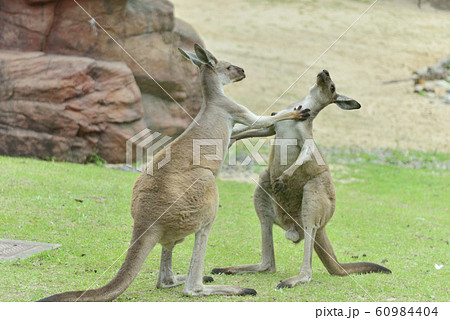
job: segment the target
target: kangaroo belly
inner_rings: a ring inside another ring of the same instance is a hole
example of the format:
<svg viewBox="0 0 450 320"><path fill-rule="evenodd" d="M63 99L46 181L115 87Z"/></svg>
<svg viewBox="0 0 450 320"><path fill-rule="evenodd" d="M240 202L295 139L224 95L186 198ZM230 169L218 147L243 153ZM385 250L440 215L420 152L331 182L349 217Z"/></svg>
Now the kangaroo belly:
<svg viewBox="0 0 450 320"><path fill-rule="evenodd" d="M288 188L280 194L273 195L277 204L275 205L276 219L276 223L282 228L287 231L291 234L290 238L294 238L297 236L293 234L302 232L303 224L301 216L302 196L302 192L297 192L300 190L293 190Z"/></svg>

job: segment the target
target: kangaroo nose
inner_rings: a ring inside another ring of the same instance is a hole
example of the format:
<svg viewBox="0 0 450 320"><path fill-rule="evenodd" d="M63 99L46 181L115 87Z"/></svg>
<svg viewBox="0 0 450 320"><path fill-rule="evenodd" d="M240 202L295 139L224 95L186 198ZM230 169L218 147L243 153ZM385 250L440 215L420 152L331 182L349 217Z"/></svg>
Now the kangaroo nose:
<svg viewBox="0 0 450 320"><path fill-rule="evenodd" d="M330 76L328 71L327 70L323 70L323 73L327 76L329 77Z"/></svg>
<svg viewBox="0 0 450 320"><path fill-rule="evenodd" d="M240 72L241 70L244 74L245 72L243 68L240 68Z"/></svg>

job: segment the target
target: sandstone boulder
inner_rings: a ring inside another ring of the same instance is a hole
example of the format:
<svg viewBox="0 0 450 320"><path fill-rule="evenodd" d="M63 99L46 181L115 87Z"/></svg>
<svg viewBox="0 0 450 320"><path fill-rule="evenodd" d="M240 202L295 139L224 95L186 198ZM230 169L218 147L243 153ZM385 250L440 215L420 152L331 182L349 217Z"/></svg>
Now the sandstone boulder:
<svg viewBox="0 0 450 320"><path fill-rule="evenodd" d="M39 158L53 158L67 161L84 162L89 155L95 153L109 162L125 162L125 143L128 138L145 128L140 91L129 68L124 63L97 61L91 58L55 55L48 55L41 52L22 52L0 51L0 125L0 155L29 156Z"/></svg>
<svg viewBox="0 0 450 320"><path fill-rule="evenodd" d="M176 48L181 47L192 51L194 42L203 43L189 24L174 17L173 5L167 0L146 0L138 1L116 0L79 0L80 7L73 0L18 0L14 1L0 0L0 49L27 51L42 51L48 53L67 55L85 56L108 61L123 61L130 67L142 92L150 96L143 105L146 110L146 122L155 130L168 134L164 129L169 127L171 132L181 132L186 128L198 111L201 103L201 92L196 68L184 62ZM161 125L150 116L154 114L156 118L164 118L175 113L180 115L171 124L166 122ZM161 98L168 102L165 108L161 110L159 102ZM108 36L95 22L105 28ZM122 50L118 43L128 52ZM180 104L186 112L182 111Z"/></svg>
<svg viewBox="0 0 450 320"><path fill-rule="evenodd" d="M79 56L92 58L90 63L104 66L101 61L124 62L131 70L143 97L142 104L143 110L140 125L144 124L151 129L167 135L179 134L187 127L200 108L202 98L197 70L194 66L184 60L177 50L178 46L192 51L194 43L202 43L194 29L187 23L174 17L173 5L167 0L78 0L79 6L72 0L0 0L0 49L23 52L42 52L49 55L34 57L27 65L30 70L15 71L14 81L2 86L0 95L5 101L11 90L14 94L9 102L18 101L15 96L19 95L30 103L35 102L61 105L64 101L71 100L73 106L63 110L69 113L78 108L77 97L84 97L83 103L92 103L98 105L97 95L91 94L85 95L93 85L101 83L91 77L84 64L71 58L67 60L68 65L60 64L63 68L59 72L54 64L62 56ZM119 132L118 128L110 127L120 122L123 129L129 118L134 116L134 111L125 108L112 114L116 122L106 121L111 131L98 127L102 137L95 146L100 154L104 154L101 148L109 148L109 143L117 143L115 137L107 137L108 132ZM30 82L31 75L44 72L51 74L54 78L49 77L31 86L22 84ZM105 114L97 115L102 109L98 107L88 107L89 115L95 119L104 118ZM71 75L70 79L59 78L76 67L71 64L81 63L80 73ZM8 136L12 137L14 130L20 128L11 123L11 118L8 125ZM111 161L119 161L123 155L118 155L106 157ZM118 91L114 94L125 100L128 93ZM117 98L112 92L108 91L109 101ZM126 129L131 136L135 133L132 126ZM13 62L10 56L5 63L9 65ZM24 59L21 53L17 53L18 59ZM117 105L124 105L124 101L119 101ZM3 70L2 74L7 77L7 71ZM50 66L43 64L52 60ZM63 117L63 113L59 111L58 116ZM88 132L94 126L90 123ZM50 136L54 132L46 131ZM115 68L119 65L110 64ZM26 78L21 80L21 75Z"/></svg>

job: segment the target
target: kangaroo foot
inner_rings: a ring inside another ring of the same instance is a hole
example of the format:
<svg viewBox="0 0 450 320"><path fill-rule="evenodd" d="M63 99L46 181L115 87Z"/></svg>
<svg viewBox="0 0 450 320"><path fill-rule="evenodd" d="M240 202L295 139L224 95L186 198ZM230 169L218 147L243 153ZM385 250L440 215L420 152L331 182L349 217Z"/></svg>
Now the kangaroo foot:
<svg viewBox="0 0 450 320"><path fill-rule="evenodd" d="M181 285L185 283L186 279L186 275L178 275L180 276L176 276L172 279L163 281L157 285L157 288L169 288ZM210 276L203 276L202 280L204 284L205 283L209 283L214 281L214 279Z"/></svg>
<svg viewBox="0 0 450 320"><path fill-rule="evenodd" d="M261 264L256 264L244 265L228 267L220 268L215 268L210 272L213 274L224 274L228 275L239 274L253 273L268 272L276 272L276 268L274 264L264 264L264 265L260 263Z"/></svg>
<svg viewBox="0 0 450 320"><path fill-rule="evenodd" d="M219 285L211 285L207 286L203 286L194 288L183 288L183 295L188 296L199 296L220 295L235 295L240 296L251 295L255 295L258 293L254 289L238 287L239 286Z"/></svg>
<svg viewBox="0 0 450 320"><path fill-rule="evenodd" d="M298 284L299 283L306 283L311 281L312 279L312 275L305 272L301 272L299 275L291 277L281 281L280 282L277 286L277 289L286 288L291 288Z"/></svg>

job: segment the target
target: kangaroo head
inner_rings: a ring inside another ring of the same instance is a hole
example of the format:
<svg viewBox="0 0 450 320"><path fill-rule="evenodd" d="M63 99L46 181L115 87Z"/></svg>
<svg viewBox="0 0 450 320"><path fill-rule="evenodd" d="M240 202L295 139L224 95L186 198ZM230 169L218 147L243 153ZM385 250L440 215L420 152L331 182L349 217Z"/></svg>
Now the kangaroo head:
<svg viewBox="0 0 450 320"><path fill-rule="evenodd" d="M313 100L312 106L308 105L308 108L310 108L312 114L316 114L325 107L330 104L333 103L337 104L340 108L346 110L358 109L362 106L355 100L339 94L336 92L336 88L334 83L331 79L329 72L326 70L324 70L317 75L316 82L309 90L308 96Z"/></svg>
<svg viewBox="0 0 450 320"><path fill-rule="evenodd" d="M220 61L215 58L213 54L199 45L195 43L195 54L190 52L185 51L179 47L178 49L183 56L189 60L195 65L200 68L211 68L217 75L222 85L225 85L230 83L237 82L245 78L245 74L243 69L228 62L224 61Z"/></svg>

